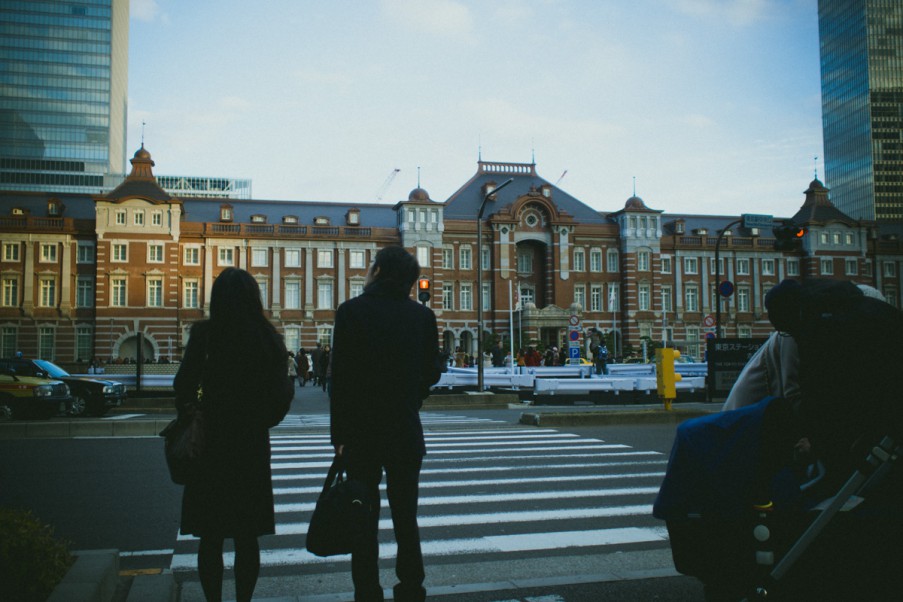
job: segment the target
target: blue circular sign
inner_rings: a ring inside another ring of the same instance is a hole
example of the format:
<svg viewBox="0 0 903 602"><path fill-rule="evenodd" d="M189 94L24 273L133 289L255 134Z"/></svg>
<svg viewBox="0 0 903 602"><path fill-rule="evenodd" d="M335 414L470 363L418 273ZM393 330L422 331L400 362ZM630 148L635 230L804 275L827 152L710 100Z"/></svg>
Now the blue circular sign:
<svg viewBox="0 0 903 602"><path fill-rule="evenodd" d="M572 341L579 341L579 331L575 330L571 330L569 334L569 339Z"/></svg>
<svg viewBox="0 0 903 602"><path fill-rule="evenodd" d="M731 296L734 291L734 285L730 280L726 280L721 282L718 286L718 291L721 296L726 298Z"/></svg>

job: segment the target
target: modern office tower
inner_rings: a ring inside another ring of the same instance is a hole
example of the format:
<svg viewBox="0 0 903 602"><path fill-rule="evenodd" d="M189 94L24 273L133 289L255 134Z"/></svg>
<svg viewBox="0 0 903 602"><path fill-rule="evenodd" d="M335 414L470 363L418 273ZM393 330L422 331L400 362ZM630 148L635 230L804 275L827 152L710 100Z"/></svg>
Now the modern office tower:
<svg viewBox="0 0 903 602"><path fill-rule="evenodd" d="M105 174L125 174L128 67L129 0L45 0L0 3L0 190L99 193L103 189Z"/></svg>
<svg viewBox="0 0 903 602"><path fill-rule="evenodd" d="M903 223L903 2L899 0L818 0L820 42L825 178L836 207L853 218Z"/></svg>

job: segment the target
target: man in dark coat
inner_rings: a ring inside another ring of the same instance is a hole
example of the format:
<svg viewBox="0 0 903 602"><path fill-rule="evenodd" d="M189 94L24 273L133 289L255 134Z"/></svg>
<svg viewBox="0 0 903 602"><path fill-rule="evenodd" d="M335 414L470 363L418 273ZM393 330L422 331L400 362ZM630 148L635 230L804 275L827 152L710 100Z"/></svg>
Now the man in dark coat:
<svg viewBox="0 0 903 602"><path fill-rule="evenodd" d="M420 272L416 259L402 248L393 246L381 249L371 266L364 294L343 303L336 312L332 354L331 438L337 453L343 457L350 477L367 484L372 511L364 541L352 555L352 573L356 601L383 601L378 570L379 483L385 469L387 481L387 492L398 548L396 571L399 582L394 588L396 602L425 600L423 562L417 520L418 483L425 445L419 410L432 385L440 379L436 317L430 309L409 298L410 291Z"/></svg>

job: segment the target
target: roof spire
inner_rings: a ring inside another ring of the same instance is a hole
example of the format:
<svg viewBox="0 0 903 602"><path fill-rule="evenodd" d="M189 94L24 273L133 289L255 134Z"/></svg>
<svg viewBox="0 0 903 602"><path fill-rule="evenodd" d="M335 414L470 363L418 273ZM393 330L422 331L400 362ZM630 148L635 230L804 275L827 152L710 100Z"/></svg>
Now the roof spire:
<svg viewBox="0 0 903 602"><path fill-rule="evenodd" d="M420 188L421 186L421 179L420 175L421 171L421 167L419 165L417 168L417 187Z"/></svg>
<svg viewBox="0 0 903 602"><path fill-rule="evenodd" d="M635 198L636 194L636 176L633 176L633 195Z"/></svg>
<svg viewBox="0 0 903 602"><path fill-rule="evenodd" d="M818 179L817 168L817 163L818 157L816 156L815 155L813 159L814 165L814 179Z"/></svg>
<svg viewBox="0 0 903 602"><path fill-rule="evenodd" d="M143 119L142 121L141 138L141 148L145 147L144 146L145 129L146 123Z"/></svg>

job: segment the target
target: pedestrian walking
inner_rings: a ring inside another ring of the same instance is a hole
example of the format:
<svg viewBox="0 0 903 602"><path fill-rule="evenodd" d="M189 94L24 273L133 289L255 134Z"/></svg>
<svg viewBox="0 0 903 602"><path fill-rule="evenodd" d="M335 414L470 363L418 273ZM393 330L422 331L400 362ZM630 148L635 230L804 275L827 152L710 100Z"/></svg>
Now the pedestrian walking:
<svg viewBox="0 0 903 602"><path fill-rule="evenodd" d="M384 599L378 568L379 483L385 470L388 497L397 545L396 574L400 582L393 587L396 602L419 602L425 600L424 571L417 517L418 485L422 459L426 451L419 410L432 385L439 380L437 324L433 311L408 297L421 269L415 258L401 247L392 246L379 250L369 271L364 293L342 304L336 312L332 359L331 438L337 453L344 458L350 478L360 480L368 489L372 510L363 542L352 554L352 575L356 602L380 602Z"/></svg>
<svg viewBox="0 0 903 602"><path fill-rule="evenodd" d="M292 384L292 388L294 389L294 385L297 374L297 365L294 353L289 350L287 357L287 369L289 378Z"/></svg>
<svg viewBox="0 0 903 602"><path fill-rule="evenodd" d="M215 280L211 291L210 318L193 324L182 363L174 381L176 408L180 416L199 399L205 422L204 471L185 486L183 494L180 533L199 537L198 572L206 600L217 602L222 599L223 545L226 538L233 538L235 554L234 567L236 601L250 601L256 585L260 566L258 536L275 533L274 502L270 467L270 445L268 429L279 423L288 411L293 395L293 389L286 368L287 351L281 337L264 315L257 281L246 271L228 267Z"/></svg>
<svg viewBox="0 0 903 602"><path fill-rule="evenodd" d="M314 349L311 352L311 368L313 376L313 381L314 385L318 384L319 380L320 361L320 357L322 350L321 343L317 342Z"/></svg>
<svg viewBox="0 0 903 602"><path fill-rule="evenodd" d="M300 386L305 386L308 379L308 374L310 370L308 355L304 349L300 348L296 358L298 367L297 370L300 383Z"/></svg>
<svg viewBox="0 0 903 602"><path fill-rule="evenodd" d="M329 379L331 376L331 349L329 344L324 346L322 351L319 356L318 365L319 372L318 377L318 381L321 386L323 391L326 392Z"/></svg>

